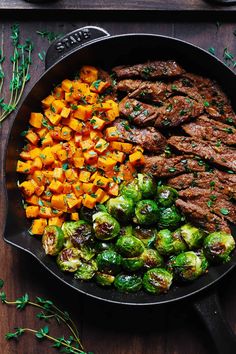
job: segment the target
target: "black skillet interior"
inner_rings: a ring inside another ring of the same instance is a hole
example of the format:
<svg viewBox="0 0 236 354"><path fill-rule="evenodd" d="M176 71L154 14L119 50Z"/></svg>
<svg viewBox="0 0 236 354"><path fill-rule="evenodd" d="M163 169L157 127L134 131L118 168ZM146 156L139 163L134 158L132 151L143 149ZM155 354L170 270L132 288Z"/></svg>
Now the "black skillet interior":
<svg viewBox="0 0 236 354"><path fill-rule="evenodd" d="M41 77L24 101L17 114L12 127L6 152L6 181L8 204L8 212L5 231L5 241L30 253L35 257L52 273L68 285L81 292L93 297L107 301L123 304L138 305L144 305L159 304L176 301L197 293L211 285L217 281L236 265L236 251L230 263L212 267L208 274L193 282L188 284L173 286L167 294L156 296L142 292L135 294L123 294L111 289L104 289L91 282L87 283L75 280L71 274L62 273L57 267L54 259L45 255L39 238L30 236L28 232L30 225L24 214L21 195L17 187L17 181L19 177L15 171L18 154L24 143L21 132L27 129L30 111L41 111L40 100L50 93L51 89L65 78L73 78L81 65L90 64L109 70L116 65L142 62L154 59L174 59L184 66L186 70L201 74L216 79L223 88L236 109L236 101L233 95L236 91L236 76L229 69L213 56L206 52L185 42L162 36L141 34L131 34L104 38L77 50L58 62Z"/></svg>

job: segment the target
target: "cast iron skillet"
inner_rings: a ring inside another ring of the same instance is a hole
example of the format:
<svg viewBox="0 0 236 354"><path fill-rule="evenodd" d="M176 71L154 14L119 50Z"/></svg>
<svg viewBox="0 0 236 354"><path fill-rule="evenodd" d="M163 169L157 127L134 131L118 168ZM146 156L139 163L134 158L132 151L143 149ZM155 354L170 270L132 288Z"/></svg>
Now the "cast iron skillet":
<svg viewBox="0 0 236 354"><path fill-rule="evenodd" d="M116 65L141 62L154 59L174 59L188 70L214 78L220 83L236 108L235 94L236 90L236 77L233 72L214 57L205 51L186 42L168 37L151 34L134 34L110 36L105 30L91 26L76 30L53 43L49 49L46 58L46 71L34 86L20 107L15 117L10 134L5 156L5 164L6 200L8 204L8 211L5 229L5 241L31 254L39 260L42 265L63 282L78 291L95 298L109 302L126 305L160 305L178 301L200 293L205 289L211 287L236 266L236 251L229 263L217 266L211 268L208 274L191 283L182 285L176 285L166 294L155 296L142 292L135 294L124 294L111 289L103 289L92 283L81 282L73 279L70 274L62 273L57 267L53 258L46 256L39 240L29 235L28 231L30 224L26 218L22 204L22 198L17 185L18 176L15 171L19 152L23 145L23 139L19 134L27 128L30 111L37 111L41 109L40 101L49 93L54 85L59 83L65 78L73 78L80 66L84 64L91 64L108 70ZM226 327L218 305L211 296L206 302L199 301L196 306L199 313L204 317L220 353L231 354L236 353L236 342L232 334Z"/></svg>

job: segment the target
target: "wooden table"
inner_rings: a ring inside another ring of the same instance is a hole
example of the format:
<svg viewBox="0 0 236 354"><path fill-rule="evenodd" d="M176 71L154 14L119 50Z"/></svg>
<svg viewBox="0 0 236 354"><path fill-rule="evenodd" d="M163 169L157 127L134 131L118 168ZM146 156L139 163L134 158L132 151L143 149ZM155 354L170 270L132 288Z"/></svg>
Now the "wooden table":
<svg viewBox="0 0 236 354"><path fill-rule="evenodd" d="M69 311L78 324L85 348L97 354L210 354L214 353L209 337L201 322L193 310L189 302L180 303L170 308L124 308L90 299L77 293L66 287L47 272L30 256L11 247L4 242L1 236L0 241L0 278L5 279L5 288L8 298L16 298L28 291L31 299L37 296L51 299L61 307ZM3 26L5 42L9 44L10 26L14 23L19 23L24 37L31 37L35 44L31 74L31 80L27 87L28 91L44 69L44 63L38 59L38 53L47 48L48 42L42 39L36 34L36 30L48 30L60 33L65 33L78 27L89 24L101 26L112 34L131 32L144 32L161 34L183 39L207 49L214 46L217 56L222 60L225 46L236 55L236 38L232 32L236 29L235 12L203 14L193 13L186 14L144 13L137 13L107 12L97 13L81 12L59 13L53 17L53 11L30 15L23 12L19 13L12 11L5 16L0 12L0 22ZM35 310L29 309L21 313L10 307L0 305L0 353L5 354L26 354L53 353L54 349L49 348L47 342L39 343L29 335L21 339L19 343L5 341L4 334L14 327L26 325L35 328L42 326L35 318ZM225 314L236 334L236 271L233 271L220 285L220 297ZM3 152L12 117L0 127L1 163L3 159ZM5 207L1 199L0 211L1 227L4 221ZM54 333L58 335L63 334L63 329L52 325ZM10 55L10 46L6 45L5 50L8 58Z"/></svg>

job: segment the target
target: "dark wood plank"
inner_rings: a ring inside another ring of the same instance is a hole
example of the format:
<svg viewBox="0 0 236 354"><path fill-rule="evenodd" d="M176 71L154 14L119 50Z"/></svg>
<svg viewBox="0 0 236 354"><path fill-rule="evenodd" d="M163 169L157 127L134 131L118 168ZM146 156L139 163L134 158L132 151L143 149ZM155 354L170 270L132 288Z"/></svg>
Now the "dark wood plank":
<svg viewBox="0 0 236 354"><path fill-rule="evenodd" d="M102 0L95 0L91 1L83 0L78 1L76 0L67 0L53 1L45 3L31 3L21 0L1 0L0 5L0 10L27 10L36 9L69 11L82 10L96 10L100 11L115 10L121 10L154 11L152 10L161 11L212 11L216 12L220 11L227 12L236 10L236 4L230 6L212 1L198 0L178 0L180 1L172 0L167 1L163 0L122 0L118 1Z"/></svg>
<svg viewBox="0 0 236 354"><path fill-rule="evenodd" d="M9 298L15 298L27 292L31 298L38 296L51 299L61 307L69 311L78 324L85 347L97 354L210 354L214 352L204 327L193 311L190 302L180 303L172 307L140 308L127 308L99 302L81 295L64 286L56 279L42 268L34 258L7 245L0 237L0 277L6 281L5 290ZM124 21L121 17L112 23L108 16L102 20L94 20L92 24L104 27L112 34L131 32L159 33L187 40L206 49L213 46L221 60L225 46L236 55L236 43L233 31L236 26L235 21L224 21L223 16L217 19L222 23L218 30L214 21L179 21L175 20L143 21ZM29 309L20 313L13 309L0 304L0 352L4 354L47 354L55 352L45 343L40 344L28 335L18 343L5 341L4 334L14 327L26 325L35 328L42 326L35 318L35 311ZM63 16L59 17L52 22L50 16L35 21L17 16L17 20L22 30L22 37L31 37L35 44L31 74L32 78L27 88L28 91L37 79L44 69L44 64L38 59L38 53L48 47L48 42L38 37L35 30L47 30L59 33L64 33L92 22L90 17L84 17L82 22L75 17L71 20ZM220 287L220 298L227 317L231 326L236 334L236 283L234 279L235 271L223 281ZM12 118L11 116L0 128L0 157L1 167L3 162L3 153ZM9 44L10 28L13 22L6 18L1 22L4 27L4 38L6 38L5 52L8 58L11 53L11 48ZM0 226L2 235L6 206L0 197ZM65 331L53 325L53 333L60 335ZM4 167L0 168L0 180L2 182ZM7 95L8 91L6 88L3 94ZM11 71L7 71L8 78Z"/></svg>

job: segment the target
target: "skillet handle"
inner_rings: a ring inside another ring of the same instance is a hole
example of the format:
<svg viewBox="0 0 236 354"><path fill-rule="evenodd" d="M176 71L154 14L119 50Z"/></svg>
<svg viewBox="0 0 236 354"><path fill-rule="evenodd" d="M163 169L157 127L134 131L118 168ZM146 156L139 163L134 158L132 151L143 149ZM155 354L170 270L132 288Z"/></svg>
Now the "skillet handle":
<svg viewBox="0 0 236 354"><path fill-rule="evenodd" d="M233 332L223 314L217 293L210 293L194 302L194 307L200 316L209 332L211 336L216 349L219 354L236 354L236 336Z"/></svg>
<svg viewBox="0 0 236 354"><path fill-rule="evenodd" d="M111 35L105 30L99 27L93 26L86 26L75 30L54 41L50 46L47 51L45 59L45 68L47 69L60 59L64 57L68 54L85 45L86 44L94 42L100 38L100 37L109 36Z"/></svg>

